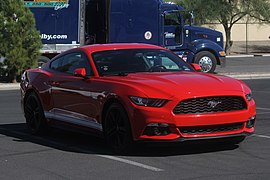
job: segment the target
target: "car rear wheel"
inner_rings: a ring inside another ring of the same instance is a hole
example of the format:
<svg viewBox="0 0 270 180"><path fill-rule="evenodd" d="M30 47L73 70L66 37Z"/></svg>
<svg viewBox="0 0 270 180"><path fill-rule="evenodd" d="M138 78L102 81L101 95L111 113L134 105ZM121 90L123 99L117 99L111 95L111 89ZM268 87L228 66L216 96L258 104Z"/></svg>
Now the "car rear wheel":
<svg viewBox="0 0 270 180"><path fill-rule="evenodd" d="M127 114L125 110L121 105L117 103L113 103L108 109L106 112L105 116L104 125L104 135L106 139L107 142L113 150L114 152L122 154L129 152L133 142L132 138L130 125L129 120Z"/></svg>
<svg viewBox="0 0 270 180"><path fill-rule="evenodd" d="M25 102L24 109L25 113L26 123L28 128L31 133L32 134L36 135L45 133L47 128L46 121L42 107L38 98L36 94L34 93L30 93Z"/></svg>

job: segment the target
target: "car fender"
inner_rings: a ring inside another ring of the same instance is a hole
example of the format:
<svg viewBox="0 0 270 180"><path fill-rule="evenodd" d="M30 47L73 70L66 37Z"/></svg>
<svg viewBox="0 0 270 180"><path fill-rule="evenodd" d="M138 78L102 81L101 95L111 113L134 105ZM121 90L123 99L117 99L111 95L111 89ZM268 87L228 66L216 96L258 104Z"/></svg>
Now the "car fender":
<svg viewBox="0 0 270 180"><path fill-rule="evenodd" d="M24 76L25 78L21 80L21 84L22 94L23 99L25 99L29 92L35 92L37 95L43 106L43 108L45 111L50 109L51 106L52 108L53 102L50 95L51 87L48 85L47 80L48 76L50 76L50 73L41 69L37 68L38 69L34 69L26 71L25 70ZM40 77L39 82L37 79L36 81L36 76L38 76ZM46 82L44 83L40 83L41 81Z"/></svg>

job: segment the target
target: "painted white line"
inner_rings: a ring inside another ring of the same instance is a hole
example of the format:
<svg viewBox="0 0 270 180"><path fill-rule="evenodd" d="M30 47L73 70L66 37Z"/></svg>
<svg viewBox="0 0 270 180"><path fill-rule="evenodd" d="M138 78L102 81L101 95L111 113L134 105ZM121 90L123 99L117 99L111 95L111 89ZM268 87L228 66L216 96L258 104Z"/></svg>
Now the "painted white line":
<svg viewBox="0 0 270 180"><path fill-rule="evenodd" d="M109 159L112 160L117 161L128 164L142 168L157 172L164 171L163 169L158 168L151 166L140 163L133 161L117 157L113 156L105 155L96 155L96 156Z"/></svg>
<svg viewBox="0 0 270 180"><path fill-rule="evenodd" d="M256 107L257 110L266 110L270 111L270 108L266 108Z"/></svg>
<svg viewBox="0 0 270 180"><path fill-rule="evenodd" d="M104 158L120 162L135 166L149 170L157 172L165 171L162 169L147 165L133 161L117 157L108 155L100 155L96 154L95 156ZM75 147L71 146L68 146L68 148L79 152L90 153L94 154L96 152L90 151L86 151L80 148ZM30 136L29 134L25 133L23 133L11 130L12 131L8 131L18 135L23 136ZM46 140L46 142L48 142L58 146L63 146L63 144L55 142L50 140ZM8 130L4 128L0 128L0 130L2 130L6 131ZM39 139L40 139L40 137L34 137L32 138Z"/></svg>
<svg viewBox="0 0 270 180"><path fill-rule="evenodd" d="M265 138L270 139L270 136L263 135L255 134L251 135L253 136L263 138Z"/></svg>

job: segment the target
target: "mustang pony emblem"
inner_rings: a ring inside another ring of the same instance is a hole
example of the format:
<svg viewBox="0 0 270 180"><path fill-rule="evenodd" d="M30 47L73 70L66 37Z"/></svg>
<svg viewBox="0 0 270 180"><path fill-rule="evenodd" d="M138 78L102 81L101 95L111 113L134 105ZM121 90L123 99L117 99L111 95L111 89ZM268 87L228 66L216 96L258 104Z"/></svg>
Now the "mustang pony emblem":
<svg viewBox="0 0 270 180"><path fill-rule="evenodd" d="M220 101L209 101L208 104L211 108L215 108L217 105L223 103Z"/></svg>

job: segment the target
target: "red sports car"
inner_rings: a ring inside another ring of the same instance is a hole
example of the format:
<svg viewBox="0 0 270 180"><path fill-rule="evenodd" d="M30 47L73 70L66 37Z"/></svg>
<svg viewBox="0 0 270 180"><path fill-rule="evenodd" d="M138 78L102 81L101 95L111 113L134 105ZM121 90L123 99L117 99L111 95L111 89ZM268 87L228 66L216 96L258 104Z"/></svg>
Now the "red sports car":
<svg viewBox="0 0 270 180"><path fill-rule="evenodd" d="M256 117L256 106L250 90L247 85L240 81L229 77L198 72L198 66L193 64L189 65L169 50L157 46L142 44L106 44L85 46L67 51L54 58L40 69L31 69L24 72L21 83L21 102L28 127L33 134L37 134L45 132L48 126L57 126L87 130L97 135L103 135L111 147L117 151L123 151L130 147L134 141L170 142L183 141L187 140L227 138L233 139L235 143L239 143L248 135L254 132L254 125Z"/></svg>

